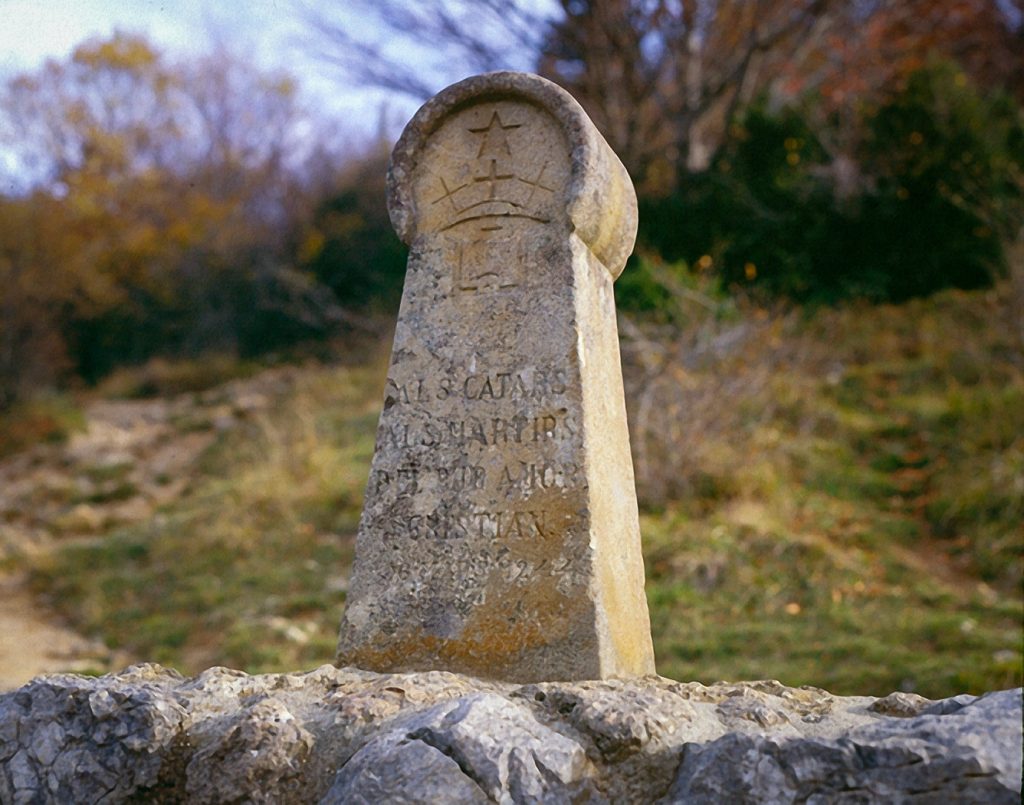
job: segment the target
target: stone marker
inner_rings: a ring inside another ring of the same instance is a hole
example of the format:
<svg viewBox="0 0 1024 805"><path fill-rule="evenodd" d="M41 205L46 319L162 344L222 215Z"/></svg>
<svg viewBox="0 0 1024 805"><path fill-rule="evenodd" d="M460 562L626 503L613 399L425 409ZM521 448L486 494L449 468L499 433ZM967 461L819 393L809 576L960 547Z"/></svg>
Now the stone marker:
<svg viewBox="0 0 1024 805"><path fill-rule="evenodd" d="M379 671L444 670L515 681L569 680L653 674L654 668L612 287L634 245L637 201L626 171L576 101L558 86L536 76L504 72L469 78L443 91L417 112L394 149L387 183L392 223L411 250L339 644L338 663Z"/></svg>

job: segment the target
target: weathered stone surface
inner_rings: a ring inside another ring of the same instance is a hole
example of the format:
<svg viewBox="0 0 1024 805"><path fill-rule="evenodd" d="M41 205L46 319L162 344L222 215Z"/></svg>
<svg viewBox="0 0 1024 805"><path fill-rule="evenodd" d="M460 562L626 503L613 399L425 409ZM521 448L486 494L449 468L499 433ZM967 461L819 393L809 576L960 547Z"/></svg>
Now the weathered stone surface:
<svg viewBox="0 0 1024 805"><path fill-rule="evenodd" d="M214 804L235 801L239 786L252 793L247 801L271 803L297 800L303 788L300 777L300 770L314 742L312 735L300 724L281 701L265 694L254 697L256 702L245 708L238 716L228 719L215 738L192 755L185 772L186 786L189 802ZM228 777L219 772L229 766L234 772Z"/></svg>
<svg viewBox="0 0 1024 805"><path fill-rule="evenodd" d="M685 803L759 802L952 802L1019 803L1021 782L1021 724L1004 717L1022 704L1020 690L988 694L943 717L930 715L865 724L830 742L813 742L756 734L731 733L705 745L687 747L666 801ZM979 741L978 729L984 724L984 737Z"/></svg>
<svg viewBox="0 0 1024 805"><path fill-rule="evenodd" d="M570 800L565 796L583 776L589 765L580 744L541 724L528 707L490 692L466 696L431 708L395 724L384 735L370 742L341 770L326 799L330 802L347 802L360 799L375 803L390 796L400 800L403 793L394 790L395 782L409 776L406 790L418 790L424 781L413 764L425 763L428 772L442 787L457 793L456 800L470 802L525 802Z"/></svg>
<svg viewBox="0 0 1024 805"><path fill-rule="evenodd" d="M183 707L165 694L167 687L182 681L180 676L160 669L160 673L128 675L121 684L82 684L80 678L69 676L46 677L0 699L0 803L99 801L103 797L112 802L123 801L136 791L156 785L165 757L171 755L188 716Z"/></svg>
<svg viewBox="0 0 1024 805"><path fill-rule="evenodd" d="M627 173L576 102L555 84L523 73L496 73L468 79L440 93L416 114L394 150L389 177L389 207L396 229L410 247L409 263L339 645L339 663L382 671L443 669L521 682L651 674L654 669L631 459L628 442L612 286L634 244L637 203Z"/></svg>
<svg viewBox="0 0 1024 805"><path fill-rule="evenodd" d="M42 678L0 698L0 803L130 802L419 803L549 802L812 803L895 802L1020 802L1022 690L926 702L914 717L885 715L872 697L838 697L814 688L789 688L775 682L704 685L657 678L521 685L484 681L445 672L384 674L327 666L308 673L253 676L217 668L189 680L152 664L98 679L67 675Z"/></svg>
<svg viewBox="0 0 1024 805"><path fill-rule="evenodd" d="M464 773L457 762L437 749L421 741L408 740L400 733L392 733L365 746L348 762L329 791L321 801L321 805L374 805L378 803L401 802L430 805L439 792L444 792L444 801L456 805L475 805L492 802L477 783Z"/></svg>

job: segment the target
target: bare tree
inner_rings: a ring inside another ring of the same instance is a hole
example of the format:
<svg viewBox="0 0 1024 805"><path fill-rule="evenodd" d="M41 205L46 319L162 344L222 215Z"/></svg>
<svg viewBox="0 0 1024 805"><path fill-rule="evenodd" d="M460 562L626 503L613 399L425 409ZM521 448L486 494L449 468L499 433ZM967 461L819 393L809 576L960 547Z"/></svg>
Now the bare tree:
<svg viewBox="0 0 1024 805"><path fill-rule="evenodd" d="M706 168L724 136L725 123L734 108L771 82L780 63L810 39L819 39L831 21L827 12L835 0L566 0L545 4L529 0L480 0L471 4L449 0L424 0L415 4L394 0L346 0L345 11L359 10L361 25L343 17L337 3L305 12L310 24L320 32L320 55L360 83L424 99L446 82L463 74L505 68L531 68L567 87L580 100L646 192L671 188L680 169L699 170ZM427 56L416 62L409 56L426 48ZM364 32L370 27L379 34L372 39Z"/></svg>
<svg viewBox="0 0 1024 805"><path fill-rule="evenodd" d="M451 81L469 74L505 69L532 69L558 11L553 5L527 0L417 0L340 0L312 3L306 0L296 2L308 25L315 31L314 52L328 64L332 64L357 83L425 100Z"/></svg>
<svg viewBox="0 0 1024 805"><path fill-rule="evenodd" d="M464 74L504 68L532 69L566 87L578 98L627 166L643 194L669 192L681 174L706 169L721 146L734 113L763 91L782 100L810 90L821 92L823 112L851 116L856 103L885 85L891 75L920 65L931 50L958 61L983 82L998 81L1020 94L1021 0L476 0L418 0L336 0L306 8L306 18L318 32L319 54L358 83L423 99ZM848 177L838 185L857 185L849 142L832 148L836 174Z"/></svg>
<svg viewBox="0 0 1024 805"><path fill-rule="evenodd" d="M564 16L547 41L540 62L540 71L567 86L581 101L618 150L637 181L645 182L651 192L669 188L680 168L696 172L707 167L721 143L732 112L770 84L785 61L808 40L819 40L832 21L829 11L834 0L636 0L560 0Z"/></svg>

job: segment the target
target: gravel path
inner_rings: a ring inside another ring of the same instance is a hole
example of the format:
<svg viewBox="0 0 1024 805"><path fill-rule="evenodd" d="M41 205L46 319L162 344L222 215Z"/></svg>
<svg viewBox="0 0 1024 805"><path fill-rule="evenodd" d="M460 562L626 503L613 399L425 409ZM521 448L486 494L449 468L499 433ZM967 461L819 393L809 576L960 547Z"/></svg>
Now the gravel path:
<svg viewBox="0 0 1024 805"><path fill-rule="evenodd" d="M57 623L48 611L40 607L27 590L22 575L0 576L0 692L17 688L39 674L72 671L90 673L106 672L130 663L132 659L126 655L109 651L101 641L89 640L63 625Z"/></svg>

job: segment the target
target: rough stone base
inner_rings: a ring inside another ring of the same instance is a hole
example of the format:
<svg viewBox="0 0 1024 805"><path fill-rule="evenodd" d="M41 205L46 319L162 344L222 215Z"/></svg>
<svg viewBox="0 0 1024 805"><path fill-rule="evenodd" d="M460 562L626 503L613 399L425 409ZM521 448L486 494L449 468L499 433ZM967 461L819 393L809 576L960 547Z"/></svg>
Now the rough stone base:
<svg viewBox="0 0 1024 805"><path fill-rule="evenodd" d="M624 681L516 685L486 682L445 672L385 675L328 666L306 673L254 676L216 667L190 680L157 665L141 665L98 679L67 675L44 677L0 698L0 799L1 803L132 802L378 803L597 802L773 803L952 802L1019 803L1021 786L1021 690L931 701L906 693L881 698L836 696L814 688L789 688L775 682L704 685L654 677Z"/></svg>

